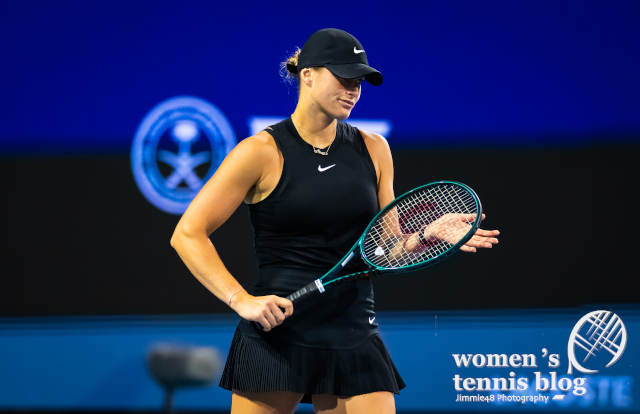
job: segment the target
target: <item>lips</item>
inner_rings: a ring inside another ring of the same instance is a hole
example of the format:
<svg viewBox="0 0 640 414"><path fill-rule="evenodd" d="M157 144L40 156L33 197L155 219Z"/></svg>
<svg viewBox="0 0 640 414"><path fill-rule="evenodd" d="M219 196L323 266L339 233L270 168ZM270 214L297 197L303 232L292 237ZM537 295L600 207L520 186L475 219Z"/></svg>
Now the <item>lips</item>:
<svg viewBox="0 0 640 414"><path fill-rule="evenodd" d="M356 104L353 102L340 99L339 100L343 105L344 106L349 107L347 108L351 108Z"/></svg>

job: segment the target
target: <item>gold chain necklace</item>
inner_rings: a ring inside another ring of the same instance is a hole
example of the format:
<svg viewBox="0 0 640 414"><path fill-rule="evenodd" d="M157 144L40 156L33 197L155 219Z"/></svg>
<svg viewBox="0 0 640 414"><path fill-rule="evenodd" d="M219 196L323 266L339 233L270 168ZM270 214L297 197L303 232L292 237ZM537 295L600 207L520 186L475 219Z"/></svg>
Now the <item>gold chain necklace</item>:
<svg viewBox="0 0 640 414"><path fill-rule="evenodd" d="M327 148L324 152L321 148L318 148L310 144L308 144L312 146L314 153L319 154L325 156L327 156L331 147L333 143L337 137L337 130L336 133L336 137L334 137L334 139ZM301 139L302 137L295 126L295 122L294 124L292 117L291 119L291 123L292 123L294 128L300 137Z"/></svg>
<svg viewBox="0 0 640 414"><path fill-rule="evenodd" d="M315 153L326 156L326 154L327 156L330 149L333 142L333 140L329 146L328 146L326 150L323 151L323 150L314 146L312 146L313 148L314 153ZM334 140L335 142L335 139Z"/></svg>

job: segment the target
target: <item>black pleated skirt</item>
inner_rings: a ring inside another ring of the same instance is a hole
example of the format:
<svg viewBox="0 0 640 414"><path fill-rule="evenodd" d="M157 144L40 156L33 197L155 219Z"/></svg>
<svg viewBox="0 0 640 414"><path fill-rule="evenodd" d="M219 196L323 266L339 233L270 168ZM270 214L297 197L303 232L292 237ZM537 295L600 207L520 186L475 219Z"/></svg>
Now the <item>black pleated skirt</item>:
<svg viewBox="0 0 640 414"><path fill-rule="evenodd" d="M378 334L371 335L362 343L351 349L322 349L290 344L276 344L268 342L261 338L244 334L240 329L236 329L220 382L221 388L249 392L261 392L290 391L304 394L302 403L311 403L311 394L328 394L343 397L353 396L378 391L388 391L398 394L405 384L392 361L385 346Z"/></svg>

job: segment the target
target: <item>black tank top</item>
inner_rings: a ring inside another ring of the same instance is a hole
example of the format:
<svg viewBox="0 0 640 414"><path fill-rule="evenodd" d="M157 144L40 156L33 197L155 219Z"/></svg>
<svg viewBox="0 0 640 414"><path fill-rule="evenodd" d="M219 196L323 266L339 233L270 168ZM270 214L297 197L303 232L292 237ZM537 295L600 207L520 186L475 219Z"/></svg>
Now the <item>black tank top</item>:
<svg viewBox="0 0 640 414"><path fill-rule="evenodd" d="M262 201L249 205L250 217L253 228L259 276L251 291L256 296L275 294L283 297L323 275L341 259L359 238L367 225L379 210L376 172L359 129L338 120L335 138L326 156L314 153L313 147L301 138L292 122L289 118L265 129L271 134L284 158L282 174L274 190ZM266 333L244 320L240 323L241 330L248 335L258 335L270 341L326 348L349 348L357 345L379 329L374 314L373 288L369 278L332 284L323 294L296 304L293 315L281 325Z"/></svg>

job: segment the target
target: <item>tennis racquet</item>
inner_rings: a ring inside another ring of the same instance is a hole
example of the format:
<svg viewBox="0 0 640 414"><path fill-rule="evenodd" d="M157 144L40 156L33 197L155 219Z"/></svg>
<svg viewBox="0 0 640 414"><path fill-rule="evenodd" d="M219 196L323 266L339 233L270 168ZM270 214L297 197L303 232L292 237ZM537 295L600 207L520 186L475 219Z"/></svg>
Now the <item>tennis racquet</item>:
<svg viewBox="0 0 640 414"><path fill-rule="evenodd" d="M352 278L371 276L373 274L409 272L435 265L452 256L471 238L478 228L482 217L482 206L477 194L467 185L452 181L437 181L415 188L398 197L385 207L374 217L358 240L349 251L335 266L322 276L286 297L294 303L317 292L323 293L334 283Z"/></svg>

